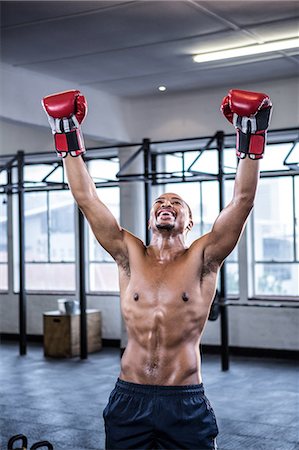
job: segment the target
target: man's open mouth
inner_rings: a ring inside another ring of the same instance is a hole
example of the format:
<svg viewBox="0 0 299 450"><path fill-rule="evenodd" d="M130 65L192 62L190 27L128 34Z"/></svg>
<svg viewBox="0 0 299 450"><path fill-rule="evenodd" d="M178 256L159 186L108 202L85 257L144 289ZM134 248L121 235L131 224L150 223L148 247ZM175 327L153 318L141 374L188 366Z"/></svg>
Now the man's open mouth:
<svg viewBox="0 0 299 450"><path fill-rule="evenodd" d="M164 209L159 211L158 210L157 217L163 216L167 217L168 216L176 217L175 212L172 210L168 209Z"/></svg>

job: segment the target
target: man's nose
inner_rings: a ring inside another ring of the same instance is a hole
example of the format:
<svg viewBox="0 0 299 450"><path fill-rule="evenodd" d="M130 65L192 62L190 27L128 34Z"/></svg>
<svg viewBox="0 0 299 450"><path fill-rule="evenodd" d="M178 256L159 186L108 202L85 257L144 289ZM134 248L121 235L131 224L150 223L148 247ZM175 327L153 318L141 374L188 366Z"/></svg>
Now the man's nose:
<svg viewBox="0 0 299 450"><path fill-rule="evenodd" d="M164 200L163 205L162 203L162 207L167 207L172 205L170 201L171 200Z"/></svg>

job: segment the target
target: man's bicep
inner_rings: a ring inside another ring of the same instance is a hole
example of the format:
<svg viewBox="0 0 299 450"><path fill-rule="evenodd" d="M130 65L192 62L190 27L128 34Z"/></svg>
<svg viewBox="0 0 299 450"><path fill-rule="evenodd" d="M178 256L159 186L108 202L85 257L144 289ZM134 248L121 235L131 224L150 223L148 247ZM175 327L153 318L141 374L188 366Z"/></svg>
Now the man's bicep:
<svg viewBox="0 0 299 450"><path fill-rule="evenodd" d="M81 209L89 224L95 237L100 244L114 259L123 258L127 253L127 249L126 242L124 237L125 233L118 223L116 219L107 207L98 199L96 199L83 207L81 205Z"/></svg>
<svg viewBox="0 0 299 450"><path fill-rule="evenodd" d="M227 207L223 209L217 218L210 232L206 238L206 244L204 252L204 258L207 260L214 261L220 263L233 251L241 235L252 206L242 204L242 201L232 201Z"/></svg>

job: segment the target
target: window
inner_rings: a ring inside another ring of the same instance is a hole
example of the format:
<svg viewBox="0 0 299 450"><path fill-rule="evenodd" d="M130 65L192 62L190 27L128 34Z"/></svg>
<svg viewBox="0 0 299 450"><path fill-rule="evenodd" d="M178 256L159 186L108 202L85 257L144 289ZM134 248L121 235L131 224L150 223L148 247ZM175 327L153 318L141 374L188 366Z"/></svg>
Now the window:
<svg viewBox="0 0 299 450"><path fill-rule="evenodd" d="M296 194L298 189L298 177L287 176L287 177L264 178L260 180L259 190L254 211L254 243L255 265L255 295L299 296L299 287L298 274L299 270L298 255L296 244L298 233L298 226L296 227L296 218L298 214L298 199Z"/></svg>
<svg viewBox="0 0 299 450"><path fill-rule="evenodd" d="M90 228L88 228L89 242L89 287L90 291L114 291L114 292L119 290L117 265L112 258L96 240ZM119 187L107 187L105 188L98 188L97 191L100 199L109 209L118 222L120 213L119 204Z"/></svg>
<svg viewBox="0 0 299 450"><path fill-rule="evenodd" d="M89 290L92 292L115 292L119 290L118 275L117 265L109 253L105 251L103 247L98 243L89 227L88 228L89 252ZM89 161L88 166L89 172L95 182L101 183L110 180L116 180L116 174L119 169L119 161L117 157ZM100 198L118 221L120 213L119 202L119 187L106 187L104 188L98 188L97 191Z"/></svg>
<svg viewBox="0 0 299 450"><path fill-rule="evenodd" d="M7 198L6 194L0 194L0 290L8 290L8 240L7 219Z"/></svg>
<svg viewBox="0 0 299 450"><path fill-rule="evenodd" d="M299 175L294 178L294 193L295 213L294 219L295 229L295 237L296 247L295 245L296 261L298 261L299 259ZM298 275L298 280L299 278L299 273Z"/></svg>
<svg viewBox="0 0 299 450"><path fill-rule="evenodd" d="M289 167L283 163L285 158L292 148L293 149L292 153L288 159L290 162L295 160L296 156L296 149L299 150L298 143L296 147L297 148L293 148L293 144L294 143L285 143L281 144L268 144L266 147L266 155L271 154L271 157L266 157L262 159L261 164L261 171L288 171Z"/></svg>
<svg viewBox="0 0 299 450"><path fill-rule="evenodd" d="M115 157L108 159L93 160L88 163L88 169L91 176L96 183L108 180L117 180L116 175L119 169L119 159Z"/></svg>
<svg viewBox="0 0 299 450"><path fill-rule="evenodd" d="M54 164L41 164L25 165L24 170L24 183L26 187L34 186L35 187L40 186L44 186L46 182L59 183L63 182L64 178L64 174L63 169L60 163Z"/></svg>
<svg viewBox="0 0 299 450"><path fill-rule="evenodd" d="M198 156L198 151L191 152L185 153L185 166L187 170L192 163L192 170L200 172L213 174L217 174L218 170L218 156L216 150L205 150L201 155L193 165L193 163Z"/></svg>
<svg viewBox="0 0 299 450"><path fill-rule="evenodd" d="M71 291L75 290L75 243L74 220L74 203L70 191L49 191L45 192L29 192L25 194L25 244L26 290L59 291Z"/></svg>
<svg viewBox="0 0 299 450"><path fill-rule="evenodd" d="M237 245L232 252L226 259L226 285L227 293L233 295L239 295L239 267L238 254L238 250ZM225 207L230 202L233 196L234 180L226 180L224 188L225 202ZM236 158L235 161L236 163ZM228 232L229 234L229 229Z"/></svg>

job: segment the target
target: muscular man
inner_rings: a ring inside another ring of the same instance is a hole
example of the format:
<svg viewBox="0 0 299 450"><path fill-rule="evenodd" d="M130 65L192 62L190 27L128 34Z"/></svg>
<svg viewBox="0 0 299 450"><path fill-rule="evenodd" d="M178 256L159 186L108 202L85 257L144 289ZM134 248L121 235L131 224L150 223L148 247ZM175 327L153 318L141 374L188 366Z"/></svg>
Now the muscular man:
<svg viewBox="0 0 299 450"><path fill-rule="evenodd" d="M121 307L128 334L128 344L122 358L120 374L104 412L107 449L214 449L218 430L214 412L204 393L201 376L199 344L214 295L218 272L224 260L236 245L253 204L259 175L259 161L263 154L271 107L270 99L266 94L232 90L222 102L221 109L227 118L237 129L237 155L240 159L236 176L233 199L217 218L210 232L198 239L188 248L185 243L185 236L192 226L191 212L186 202L176 193L165 193L154 201L148 222L152 232L152 239L149 246L120 226L111 213L98 197L94 184L80 155L85 152L80 126L86 114L86 101L79 91L69 91L47 97L42 101L54 133L57 152L63 159L70 188L75 199L88 221L98 241L112 256L118 265L120 285Z"/></svg>

